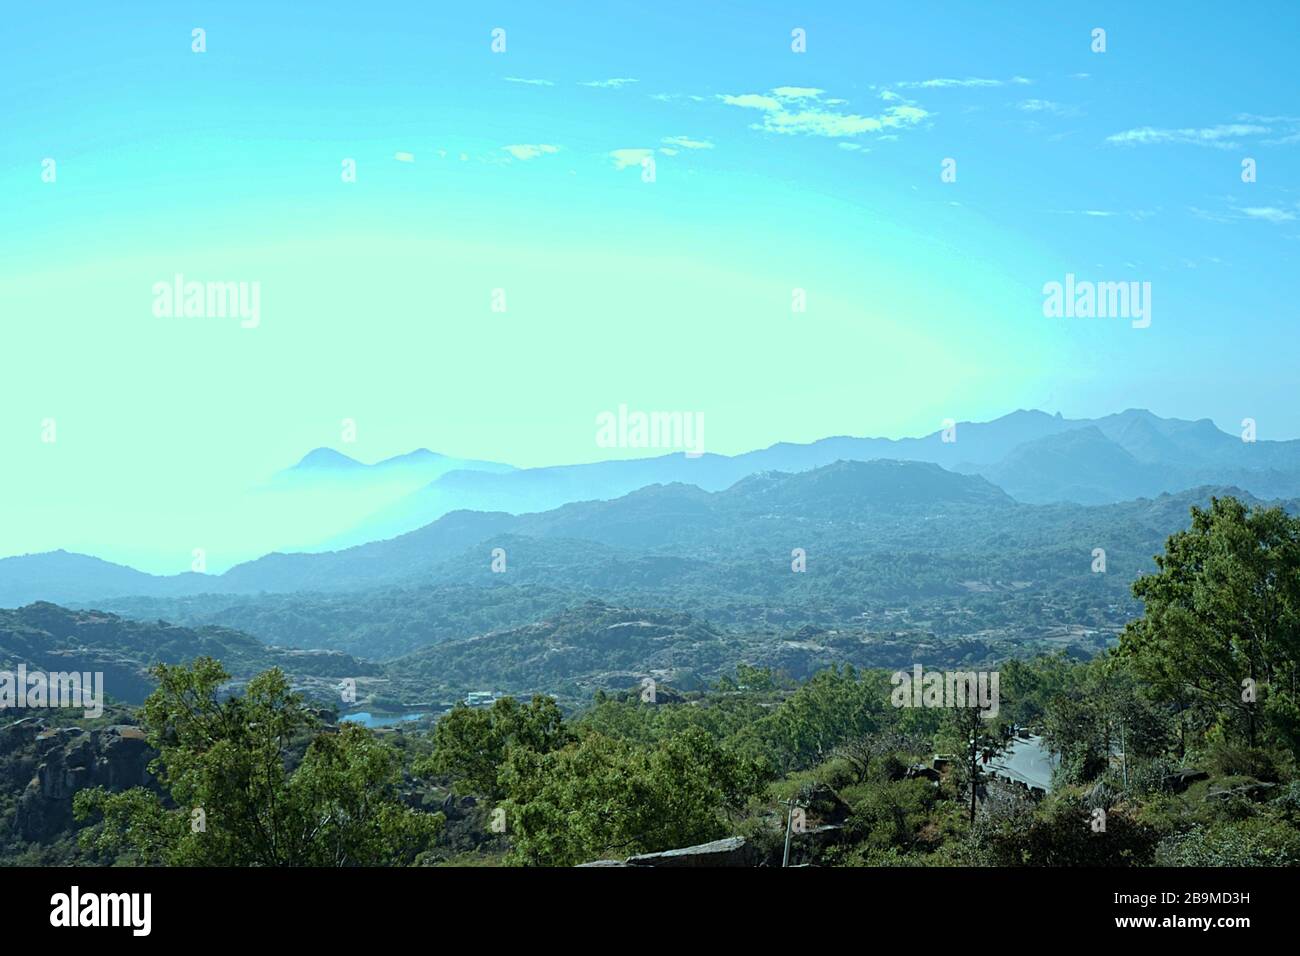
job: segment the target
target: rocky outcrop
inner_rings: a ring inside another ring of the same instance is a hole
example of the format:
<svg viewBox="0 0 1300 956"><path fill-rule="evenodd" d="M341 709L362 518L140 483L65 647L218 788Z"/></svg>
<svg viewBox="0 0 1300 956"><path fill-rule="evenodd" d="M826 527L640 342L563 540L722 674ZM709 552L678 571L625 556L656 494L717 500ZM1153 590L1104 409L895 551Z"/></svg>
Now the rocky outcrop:
<svg viewBox="0 0 1300 956"><path fill-rule="evenodd" d="M584 864L580 866L621 867L682 867L697 868L720 867L746 867L757 865L756 856L743 837L734 836L704 844L654 853L636 855L623 860L602 860Z"/></svg>
<svg viewBox="0 0 1300 956"><path fill-rule="evenodd" d="M1193 783L1209 779L1209 773L1203 770L1191 768L1182 768L1164 776L1163 781L1164 787L1173 793L1180 793L1184 791Z"/></svg>
<svg viewBox="0 0 1300 956"><path fill-rule="evenodd" d="M1206 795L1207 799L1229 800L1236 798L1243 798L1255 801L1260 801L1266 799L1278 785L1271 782L1253 781L1226 788L1210 788Z"/></svg>
<svg viewBox="0 0 1300 956"><path fill-rule="evenodd" d="M22 788L13 817L14 836L26 841L45 841L75 827L71 802L76 791L101 786L113 792L139 786L152 787L157 784L147 767L155 755L138 726L120 725L89 731L77 727L51 728L30 717L0 729L0 771L8 788Z"/></svg>

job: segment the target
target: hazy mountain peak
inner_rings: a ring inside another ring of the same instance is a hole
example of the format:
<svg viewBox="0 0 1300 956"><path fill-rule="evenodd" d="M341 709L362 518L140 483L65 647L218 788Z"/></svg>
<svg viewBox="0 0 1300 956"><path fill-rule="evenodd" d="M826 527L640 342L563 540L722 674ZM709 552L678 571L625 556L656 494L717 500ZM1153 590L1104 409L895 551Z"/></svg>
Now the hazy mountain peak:
<svg viewBox="0 0 1300 956"><path fill-rule="evenodd" d="M364 468L364 464L342 453L327 447L319 447L309 452L293 467L297 469L343 469Z"/></svg>
<svg viewBox="0 0 1300 956"><path fill-rule="evenodd" d="M380 467L392 465L412 464L444 460L447 456L422 447L409 452L378 461L374 467Z"/></svg>
<svg viewBox="0 0 1300 956"><path fill-rule="evenodd" d="M1001 490L980 476L957 474L931 462L888 459L875 459L870 461L842 460L802 473L765 472L742 479L725 492L728 497L779 501L784 504L806 503L811 505L888 506L933 504L938 502L977 501L988 503L1008 503L1012 500Z"/></svg>
<svg viewBox="0 0 1300 956"><path fill-rule="evenodd" d="M1019 409L991 420L988 424L999 422L1007 423L1018 422L1025 422L1060 419L1062 417L1059 412L1054 415L1038 409Z"/></svg>

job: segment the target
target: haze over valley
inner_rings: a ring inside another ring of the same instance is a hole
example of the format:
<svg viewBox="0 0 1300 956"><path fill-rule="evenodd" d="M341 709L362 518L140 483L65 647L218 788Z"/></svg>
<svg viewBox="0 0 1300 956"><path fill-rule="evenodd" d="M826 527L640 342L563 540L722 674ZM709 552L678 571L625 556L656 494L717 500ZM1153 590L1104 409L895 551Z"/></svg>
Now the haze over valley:
<svg viewBox="0 0 1300 956"><path fill-rule="evenodd" d="M522 693L559 693L579 701L595 686L616 686L640 669L672 678L713 678L740 659L763 662L800 676L840 660L870 666L987 661L1057 648L1084 657L1105 648L1140 607L1128 590L1171 534L1186 525L1191 507L1229 493L1252 503L1279 502L1294 513L1300 493L1300 441L1243 441L1208 422L1163 419L1140 409L1079 421L1027 410L915 439L828 438L808 445L780 444L743 455L665 456L538 469L448 458L423 450L368 466L333 449L316 449L269 484L293 512L321 506L325 524L337 500L385 495L392 500L337 539L368 538L364 543L266 554L217 574L152 575L90 555L61 551L0 559L0 607L43 602L188 627L224 627L277 647L333 651L387 666L387 679L367 680L370 692L391 702L462 696L480 685ZM575 660L550 638L533 647L532 627L594 635L620 615L645 642L614 647L597 640ZM635 622L662 612L679 615L668 632Z"/></svg>

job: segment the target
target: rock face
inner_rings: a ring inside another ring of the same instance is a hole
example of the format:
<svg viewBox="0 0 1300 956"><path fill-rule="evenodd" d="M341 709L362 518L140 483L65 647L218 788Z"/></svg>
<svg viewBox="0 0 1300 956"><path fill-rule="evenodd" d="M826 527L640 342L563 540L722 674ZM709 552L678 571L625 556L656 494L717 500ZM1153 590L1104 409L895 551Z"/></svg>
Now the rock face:
<svg viewBox="0 0 1300 956"><path fill-rule="evenodd" d="M672 867L706 868L711 867L745 867L756 865L755 855L742 837L734 836L704 844L661 852L636 855L622 861L612 860L595 861L581 866Z"/></svg>
<svg viewBox="0 0 1300 956"><path fill-rule="evenodd" d="M1209 773L1203 770L1192 768L1181 768L1163 777L1163 784L1174 793L1180 793L1184 791L1193 783L1208 779Z"/></svg>
<svg viewBox="0 0 1300 956"><path fill-rule="evenodd" d="M77 727L49 728L33 717L0 729L0 772L6 788L17 789L26 785L18 799L13 818L14 835L26 841L45 841L75 826L72 811L72 796L79 790L101 786L115 792L138 786L153 787L156 783L147 766L156 754L149 746L142 731L136 726L118 725L90 732Z"/></svg>

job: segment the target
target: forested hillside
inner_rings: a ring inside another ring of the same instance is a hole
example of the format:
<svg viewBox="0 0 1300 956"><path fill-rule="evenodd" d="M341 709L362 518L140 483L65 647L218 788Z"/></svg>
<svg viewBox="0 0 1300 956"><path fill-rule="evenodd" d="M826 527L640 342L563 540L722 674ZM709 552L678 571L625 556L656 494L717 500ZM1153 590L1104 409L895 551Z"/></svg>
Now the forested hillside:
<svg viewBox="0 0 1300 956"><path fill-rule="evenodd" d="M981 478L952 474L932 464L885 462L843 462L801 474L762 474L715 494L685 485L652 486L611 502L587 502L531 516L453 514L411 535L329 555L285 555L263 560L286 593L102 600L95 605L132 617L229 626L287 646L332 648L376 660L391 659L435 643L530 624L593 599L632 608L672 606L719 627L775 633L810 626L997 642L1076 641L1091 647L1099 635L1115 634L1139 608L1127 588L1136 575L1154 569L1152 558L1168 535L1184 525L1189 510L1222 490L1209 489L1099 506L1017 504ZM795 548L803 551L805 572L794 572Z"/></svg>
<svg viewBox="0 0 1300 956"><path fill-rule="evenodd" d="M1300 863L1300 637L1300 519L1224 497L1191 512L1189 525L1168 538L1152 572L1130 582L1143 611L1126 622L1116 646L1082 660L1060 651L1008 658L993 647L959 667L911 650L911 663L850 663L852 653L885 652L874 642L804 631L783 644L833 648L845 656L826 665L763 658L763 641L726 633L681 611L637 611L591 602L541 624L440 644L394 662L371 680L428 689L461 681L520 690L484 706L457 705L438 720L372 732L307 703L260 644L226 631L143 625L40 605L5 618L10 647L100 648L124 655L159 641L144 707L116 707L92 728L70 724L59 714L25 714L0 728L0 821L7 860L225 865L470 864L570 865L603 860L615 865L657 865L653 853L728 839L673 860L705 865L779 865L788 829L794 862L824 865L994 866L1292 865ZM899 696L899 684L918 667L931 672L957 668L993 688L992 699ZM243 657L240 669L276 665L238 688L211 652ZM1051 772L1026 776L1024 758L1038 753ZM522 690L558 682L559 699ZM606 686L579 686L575 675L596 673ZM160 662L193 653L204 655L181 665ZM204 808L203 828L194 827L193 807Z"/></svg>

